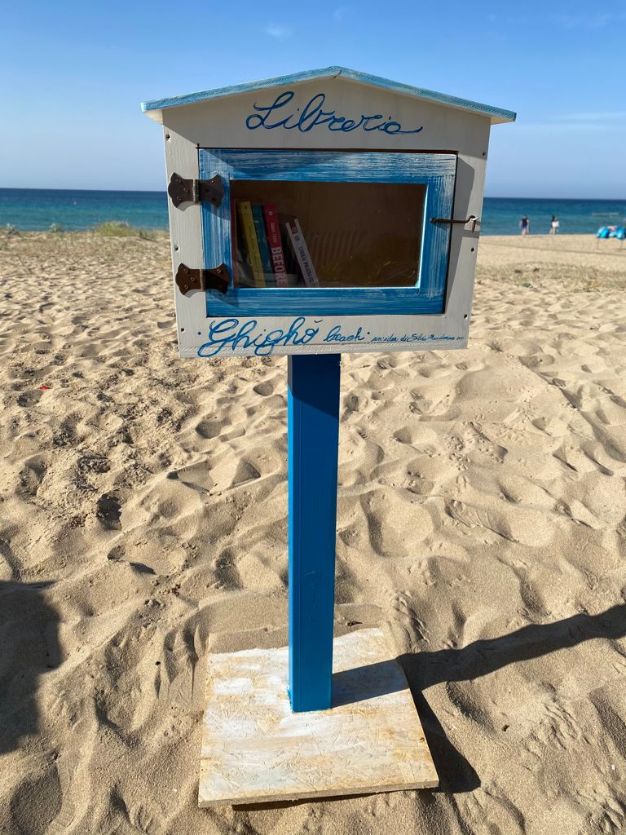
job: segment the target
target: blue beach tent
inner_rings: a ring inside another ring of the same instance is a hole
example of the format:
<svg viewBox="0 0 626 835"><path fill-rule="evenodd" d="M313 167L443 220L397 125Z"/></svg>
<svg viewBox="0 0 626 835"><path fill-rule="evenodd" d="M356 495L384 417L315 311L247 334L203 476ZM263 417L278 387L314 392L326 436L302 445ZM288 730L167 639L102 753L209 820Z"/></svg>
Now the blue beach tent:
<svg viewBox="0 0 626 835"><path fill-rule="evenodd" d="M615 238L619 240L626 240L626 227L622 226L617 227L613 226L603 226L598 229L596 236L597 238L602 239Z"/></svg>

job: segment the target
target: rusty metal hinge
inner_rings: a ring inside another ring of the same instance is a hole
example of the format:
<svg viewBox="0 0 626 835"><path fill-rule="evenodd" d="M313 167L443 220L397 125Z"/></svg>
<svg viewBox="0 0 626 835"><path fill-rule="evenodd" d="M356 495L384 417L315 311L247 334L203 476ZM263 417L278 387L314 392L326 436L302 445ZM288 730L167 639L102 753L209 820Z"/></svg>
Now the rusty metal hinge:
<svg viewBox="0 0 626 835"><path fill-rule="evenodd" d="M177 208L184 203L210 202L216 207L220 207L224 194L224 186L222 178L218 175L208 180L186 179L173 172L168 188L168 193L173 203Z"/></svg>
<svg viewBox="0 0 626 835"><path fill-rule="evenodd" d="M466 219L435 218L431 218L431 223L452 225L455 224L461 224L465 226L469 226L468 230L473 232L479 230L481 221L478 217L471 215Z"/></svg>
<svg viewBox="0 0 626 835"><path fill-rule="evenodd" d="M192 290L216 290L222 293L226 293L230 277L228 269L225 264L221 263L218 267L211 269L189 268L182 262L176 271L175 282L182 294L186 294Z"/></svg>

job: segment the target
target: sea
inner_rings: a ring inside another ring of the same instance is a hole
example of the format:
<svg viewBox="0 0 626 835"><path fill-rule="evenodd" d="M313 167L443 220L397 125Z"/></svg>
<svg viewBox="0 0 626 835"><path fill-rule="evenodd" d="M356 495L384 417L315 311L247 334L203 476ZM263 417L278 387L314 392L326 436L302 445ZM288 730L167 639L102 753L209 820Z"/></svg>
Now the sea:
<svg viewBox="0 0 626 835"><path fill-rule="evenodd" d="M52 227L66 231L89 229L108 221L117 221L145 229L167 229L167 193L158 191L116 191L9 189L0 189L0 232L7 224L23 231L48 230ZM510 235L519 233L519 221L524 215L529 218L531 235L548 233L552 216L556 215L560 220L560 234L593 234L603 225L626 225L626 200L542 199L485 197L481 228L482 235Z"/></svg>

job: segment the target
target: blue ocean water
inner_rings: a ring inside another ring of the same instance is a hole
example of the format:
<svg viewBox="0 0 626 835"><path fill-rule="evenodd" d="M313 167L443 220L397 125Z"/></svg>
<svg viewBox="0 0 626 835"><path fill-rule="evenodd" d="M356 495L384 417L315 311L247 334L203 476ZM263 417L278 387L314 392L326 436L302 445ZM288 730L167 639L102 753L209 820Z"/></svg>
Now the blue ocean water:
<svg viewBox="0 0 626 835"><path fill-rule="evenodd" d="M48 230L52 224L58 224L66 230L85 230L107 221L123 221L137 227L153 229L167 228L167 196L165 192L13 189L0 189L0 229L8 223L22 230ZM519 234L519 219L525 215L529 217L531 234L544 234L548 232L552 215L557 215L560 221L560 233L594 233L601 225L620 225L626 223L626 200L529 199L525 198L485 198L483 212L481 233L485 235Z"/></svg>
<svg viewBox="0 0 626 835"><path fill-rule="evenodd" d="M559 234L595 233L601 225L626 225L626 199L620 200L538 199L518 198L484 198L481 234L496 235L519 234L519 221L524 216L528 217L530 224L530 234L548 234L552 216L556 215L560 223Z"/></svg>
<svg viewBox="0 0 626 835"><path fill-rule="evenodd" d="M0 189L0 229L8 223L23 231L48 230L52 224L59 224L65 230L85 230L107 221L121 221L137 227L149 229L166 228L168 224L167 207L167 196L165 192L140 191L105 191L29 189Z"/></svg>

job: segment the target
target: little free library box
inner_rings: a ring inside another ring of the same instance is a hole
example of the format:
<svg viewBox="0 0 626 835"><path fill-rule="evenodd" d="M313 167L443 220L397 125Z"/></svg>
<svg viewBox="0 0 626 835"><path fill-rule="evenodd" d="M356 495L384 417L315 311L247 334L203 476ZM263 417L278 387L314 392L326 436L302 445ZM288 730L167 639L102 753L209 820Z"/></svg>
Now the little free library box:
<svg viewBox="0 0 626 835"><path fill-rule="evenodd" d="M333 623L340 354L349 352L464 348L467 344L490 125L515 120L513 112L337 67L143 103L144 112L164 127L178 339L182 358L289 355L288 406L289 647L214 654L210 660L200 779L200 805L313 797L435 786L438 779L403 672L387 647L382 629L362 629L333 639Z"/></svg>

